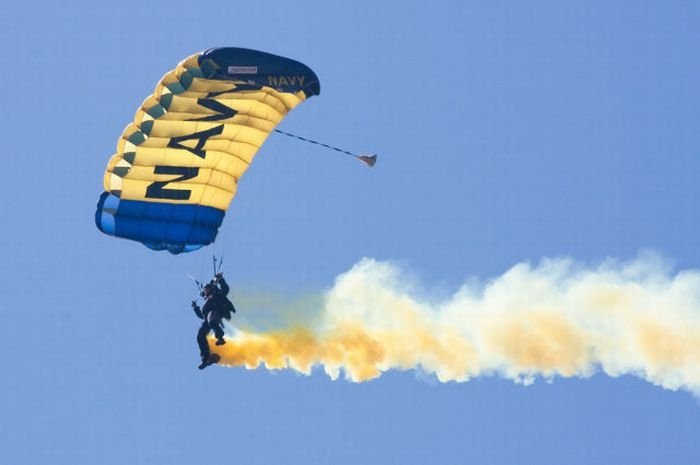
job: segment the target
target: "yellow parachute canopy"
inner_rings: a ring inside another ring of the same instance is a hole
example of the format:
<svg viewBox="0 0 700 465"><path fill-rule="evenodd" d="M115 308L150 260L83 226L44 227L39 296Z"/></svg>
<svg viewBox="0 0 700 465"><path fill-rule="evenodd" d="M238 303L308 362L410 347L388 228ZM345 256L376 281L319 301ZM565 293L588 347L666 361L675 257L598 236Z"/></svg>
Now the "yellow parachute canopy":
<svg viewBox="0 0 700 465"><path fill-rule="evenodd" d="M104 191L97 204L96 225L103 233L138 241L155 250L167 250L175 254L195 250L214 241L226 211L236 192L238 182L270 133L289 111L304 100L320 93L319 80L313 71L299 62L266 53L240 48L216 48L188 57L160 80L153 94L147 97L118 141L116 154L110 159L104 177Z"/></svg>

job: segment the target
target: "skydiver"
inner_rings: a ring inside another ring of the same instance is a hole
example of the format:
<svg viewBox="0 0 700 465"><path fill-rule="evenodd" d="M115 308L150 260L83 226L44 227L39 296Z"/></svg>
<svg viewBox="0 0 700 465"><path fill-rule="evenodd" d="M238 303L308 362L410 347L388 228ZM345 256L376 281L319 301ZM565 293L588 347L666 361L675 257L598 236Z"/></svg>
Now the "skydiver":
<svg viewBox="0 0 700 465"><path fill-rule="evenodd" d="M216 345L222 345L226 343L224 337L223 324L222 319L230 320L231 314L236 311L233 305L227 297L230 289L223 277L222 273L217 273L214 280L204 286L201 295L206 300L202 308L197 305L196 301L192 301L192 307L197 317L203 320L197 334L197 341L200 351L200 355L202 361L198 368L203 369L207 366L217 362L220 358L218 354L212 354L207 341L207 337L210 331L213 331L216 338Z"/></svg>

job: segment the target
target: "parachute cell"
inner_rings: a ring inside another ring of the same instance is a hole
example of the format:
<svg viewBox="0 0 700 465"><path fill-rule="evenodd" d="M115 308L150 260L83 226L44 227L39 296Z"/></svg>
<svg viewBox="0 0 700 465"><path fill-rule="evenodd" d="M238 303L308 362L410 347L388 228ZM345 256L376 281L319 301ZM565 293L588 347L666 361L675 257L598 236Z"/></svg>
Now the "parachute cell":
<svg viewBox="0 0 700 465"><path fill-rule="evenodd" d="M106 234L138 241L155 250L167 250L174 254L193 251L213 242L229 205L235 195L239 180L270 133L289 111L306 99L321 92L319 80L313 71L297 61L263 52L238 48L216 48L189 57L162 78L151 96L147 97L118 141L116 154L110 159L104 177L104 191L98 202L95 220L98 228Z"/></svg>

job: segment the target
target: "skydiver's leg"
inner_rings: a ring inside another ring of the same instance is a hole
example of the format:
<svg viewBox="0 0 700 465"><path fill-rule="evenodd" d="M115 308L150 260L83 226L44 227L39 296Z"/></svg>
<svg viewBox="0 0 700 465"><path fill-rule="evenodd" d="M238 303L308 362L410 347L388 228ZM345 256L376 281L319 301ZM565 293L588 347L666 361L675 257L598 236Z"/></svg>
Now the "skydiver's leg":
<svg viewBox="0 0 700 465"><path fill-rule="evenodd" d="M223 327L223 323L220 316L215 312L210 312L207 317L208 322L209 326L213 331L217 340L217 345L221 345L225 344Z"/></svg>
<svg viewBox="0 0 700 465"><path fill-rule="evenodd" d="M217 345L221 345L225 344L224 334L223 323L220 319L218 323L213 329L217 340Z"/></svg>
<svg viewBox="0 0 700 465"><path fill-rule="evenodd" d="M201 359L203 362L208 360L210 356L210 351L209 346L207 340L207 336L210 330L209 324L205 321L206 322L202 322L197 334L197 342L199 347Z"/></svg>

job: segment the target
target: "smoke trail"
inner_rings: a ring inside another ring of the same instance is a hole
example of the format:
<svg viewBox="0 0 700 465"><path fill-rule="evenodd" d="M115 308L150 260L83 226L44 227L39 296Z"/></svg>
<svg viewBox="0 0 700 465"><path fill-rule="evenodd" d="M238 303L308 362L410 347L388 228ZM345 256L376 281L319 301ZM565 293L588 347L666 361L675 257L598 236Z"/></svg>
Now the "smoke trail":
<svg viewBox="0 0 700 465"><path fill-rule="evenodd" d="M222 358L222 364L255 368L263 364L269 369L291 368L308 375L314 366L320 366L334 380L343 373L347 379L358 382L376 378L386 371L417 369L432 373L441 381L466 381L477 376L494 375L528 384L538 377L588 377L600 370L612 376L633 374L665 388L700 392L700 270L690 270L674 273L658 257L647 255L628 263L607 262L595 268L585 268L567 259L544 260L536 267L522 262L486 284L467 283L443 302L433 303L421 297L397 265L365 258L337 278L334 286L327 292L315 319L284 329L264 332L239 331L223 346L211 346Z"/></svg>

